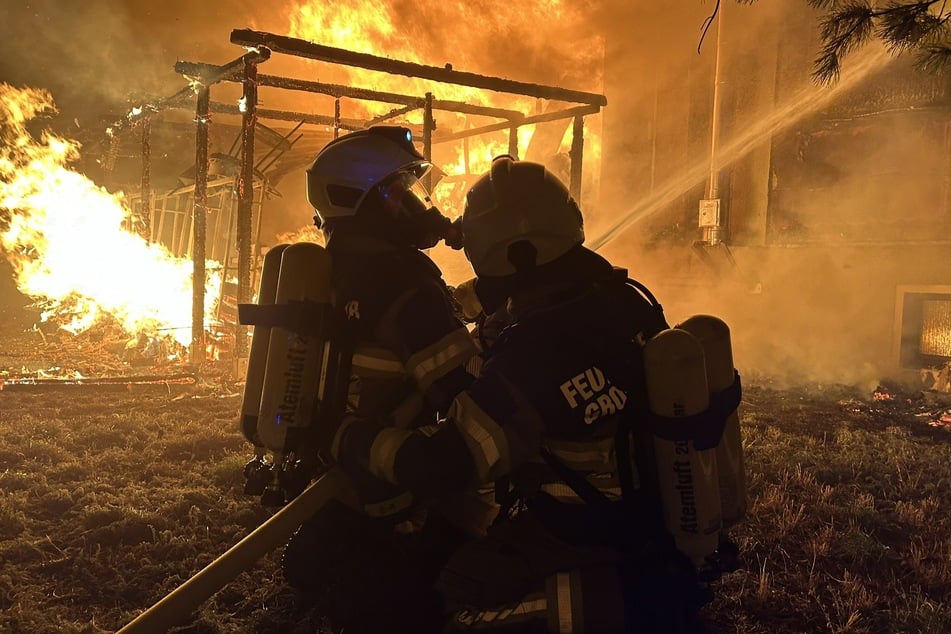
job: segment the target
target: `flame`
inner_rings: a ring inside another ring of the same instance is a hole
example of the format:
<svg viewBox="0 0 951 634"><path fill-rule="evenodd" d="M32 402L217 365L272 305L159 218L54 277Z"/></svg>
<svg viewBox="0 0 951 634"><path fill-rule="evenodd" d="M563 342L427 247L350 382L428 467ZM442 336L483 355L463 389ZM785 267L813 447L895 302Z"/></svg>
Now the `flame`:
<svg viewBox="0 0 951 634"><path fill-rule="evenodd" d="M36 139L27 126L38 117L56 110L49 92L34 88L19 89L0 82L0 245L15 271L18 289L45 307L43 317L74 333L84 331L108 314L132 335L152 334L170 336L185 347L191 342L192 262L172 256L165 248L123 228L131 224L131 213L121 193L112 194L67 166L79 158L79 143L44 132ZM211 273L206 283L206 320L210 317L217 303L220 275Z"/></svg>
<svg viewBox="0 0 951 634"><path fill-rule="evenodd" d="M604 54L604 40L587 26L590 5L564 0L533 0L528 4L498 1L473 3L462 0L411 4L393 1L341 0L331 3L312 0L297 0L298 4L289 10L290 36L328 46L431 66L450 62L459 70L507 78L512 69L536 69L524 81L599 92L604 82L600 71ZM439 130L457 131L500 122L497 118L437 110L432 160L446 175L435 182L431 194L436 207L453 219L462 213L465 194L478 177L485 173L494 157L511 152L507 130L449 142L437 142ZM322 68L318 80L419 97L431 92L436 99L514 110L528 116L542 111L545 102L528 97L436 82L335 64L331 69ZM582 191L597 192L601 151L600 126L588 118L584 122L584 163L586 167ZM450 284L472 278L471 268L461 253L440 245L429 251ZM341 105L357 110L353 117L368 119L390 112L394 105L363 101L342 100ZM564 120L566 131L556 157L545 157L543 162L567 183L569 176L566 170L556 169L568 161L549 162L550 158L566 159L571 139L571 121ZM537 128L533 124L518 127L516 156L525 159ZM422 124L422 109L388 119L386 123ZM451 60L443 58L450 50Z"/></svg>
<svg viewBox="0 0 951 634"><path fill-rule="evenodd" d="M581 42L576 33L583 32L584 7L566 0L534 0L530 9L519 3L492 2L473 6L460 0L414 5L409 13L405 3L346 0L332 3L306 1L290 11L290 36L343 49L427 65L431 65L450 49L459 69L505 76L480 69L488 58L500 59L508 70L525 61L514 56L528 52L537 60L559 47L564 50L571 46L571 60L577 74L588 77L595 84L601 83L598 59L603 57L603 41ZM431 91L435 98L509 109L532 115L539 108L536 99L450 84L434 84L421 79L341 66L337 80L386 92L421 96ZM450 177L485 173L493 157L510 152L507 132L433 146L434 161ZM499 120L438 110L437 127L458 130ZM458 213L457 185L444 192L434 191L434 198L452 212ZM524 158L535 130L534 124L518 128L517 155ZM370 118L390 111L392 105L361 101L354 105ZM413 110L403 118L410 124L422 124L422 110ZM587 145L598 146L591 156L600 156L600 138L586 136ZM459 180L448 179L447 186Z"/></svg>
<svg viewBox="0 0 951 634"><path fill-rule="evenodd" d="M323 233L314 225L306 225L298 230L279 234L276 237L276 244L287 243L310 242L325 246L325 241Z"/></svg>

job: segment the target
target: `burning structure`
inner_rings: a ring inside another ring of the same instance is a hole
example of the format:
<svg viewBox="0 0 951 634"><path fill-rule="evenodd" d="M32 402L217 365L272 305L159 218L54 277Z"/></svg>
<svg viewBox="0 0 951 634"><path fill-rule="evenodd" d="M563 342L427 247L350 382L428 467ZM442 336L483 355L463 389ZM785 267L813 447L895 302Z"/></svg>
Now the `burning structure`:
<svg viewBox="0 0 951 634"><path fill-rule="evenodd" d="M437 163L448 167L441 172L442 205L452 210L468 181L497 153L523 154L535 127L558 120L571 122L565 153L572 154L566 177L580 194L584 127L582 116L599 112L605 100L602 95L496 78L379 57L313 44L300 39L245 30L235 32L236 42L250 47L252 51L224 66L180 61L175 69L191 81L187 87L162 99L138 100L128 113L109 122L106 139L99 143L95 163L85 166L112 190L120 190L129 204L116 201L125 233L139 243L162 249L168 259L192 264L191 326L184 326L186 311L179 310L173 327L181 333L190 333L190 359L194 363L227 350L229 333L240 361L247 347L242 328L234 338L234 305L249 300L261 254L276 241L274 234L262 239L262 226L276 215L268 202L283 195L275 187L286 173L302 171L319 148L340 132L395 119L414 128L427 154L439 154L432 146L445 143L456 147ZM436 97L432 92L387 91L259 73L256 65L268 60L273 48L285 53L390 73L421 77L458 88L448 94L465 96L481 89L515 92L520 110ZM229 82L238 86L240 97L235 105L210 100L210 87ZM438 131L433 112L449 112L475 129L453 131L443 124ZM296 97L267 101L282 108L265 108L258 104L258 89L265 93L271 88L296 93ZM32 249L12 238L6 245L22 278L24 255ZM341 100L374 101L387 109L356 108L357 115L347 117L341 110ZM193 146L194 166L186 170L168 165L170 155L180 160L185 142ZM186 123L166 115L191 108L198 131L187 138ZM329 98L332 108L311 102L301 112L301 93L315 93ZM534 100L567 101L579 106L546 111ZM16 215L28 223L37 217L35 205L20 205ZM294 122L294 127L279 134L259 121ZM300 222L312 214L305 213L284 228L307 234ZM558 153L565 137L564 125L554 138L552 153ZM267 36L269 47L239 40ZM34 250L33 260L41 261L47 252ZM74 285L65 294L80 295ZM168 176L170 166L175 178L171 185ZM17 284L29 291L22 279Z"/></svg>
<svg viewBox="0 0 951 634"><path fill-rule="evenodd" d="M462 161L451 174L443 170L439 180L449 185L449 194L434 181L429 186L449 211L462 209L460 196L493 155L523 153L519 135L520 129L550 122L570 121L566 170L573 195L581 197L584 144L584 116L599 113L606 100L603 95L504 79L395 60L339 49L285 36L238 29L230 36L233 42L250 48L250 52L224 66L184 62L176 64L177 71L193 80L192 86L154 104L138 106L109 129L111 140L105 161L111 171L117 149L119 131L126 126L141 128L142 177L137 202L137 222L150 242L160 242L178 255L190 256L194 264L194 280L205 279L205 258L217 254L224 281L235 289L230 306L250 301L260 254L268 245L261 243L261 227L270 168L306 134L298 131L305 123L320 126L315 136L323 143L345 130L353 130L396 119L416 129L425 155L434 157L434 144L461 142ZM272 51L311 59L420 78L453 85L505 92L558 104L536 114L434 97L432 91L416 96L258 73L258 64L270 59ZM169 107L179 107L189 94L196 93L196 161L189 182L162 196L158 208L151 192L151 116ZM333 115L258 108L258 90L263 87L328 95L334 98ZM209 155L209 133L211 112L241 116L239 133L228 153ZM262 159L255 159L255 139L260 129L258 118L298 122L293 128L271 146ZM368 119L343 119L340 100L348 98L401 106ZM460 130L437 129L434 113L439 110L466 117L492 118L500 121ZM241 105L231 106L210 101L210 87L227 80L242 85ZM205 315L195 308L192 323L192 354L199 357L204 349ZM508 135L505 145L481 141L483 158L472 161L469 141L498 131ZM246 357L247 342L231 311L231 324L236 329L235 358ZM278 164L280 170L302 169L313 156L311 151ZM205 284L195 282L193 306L205 305ZM209 188L220 188L214 209L209 208ZM215 231L208 237L207 227L209 212L213 212ZM566 135L562 128L553 149L557 150ZM404 120L421 112L421 123ZM218 316L229 295L222 292Z"/></svg>

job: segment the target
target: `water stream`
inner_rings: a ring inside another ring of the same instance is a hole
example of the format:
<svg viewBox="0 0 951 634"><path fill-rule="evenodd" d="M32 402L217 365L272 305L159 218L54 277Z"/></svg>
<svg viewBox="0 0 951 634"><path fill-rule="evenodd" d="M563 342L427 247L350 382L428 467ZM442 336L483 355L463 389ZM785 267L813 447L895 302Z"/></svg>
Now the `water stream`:
<svg viewBox="0 0 951 634"><path fill-rule="evenodd" d="M881 68L894 58L882 46L874 44L851 55L839 79L835 84L824 86L812 84L805 87L764 115L739 127L739 132L721 144L716 156L715 168L720 169L743 157L755 148L775 135L825 107L837 97L858 84L872 72ZM620 235L634 224L665 208L669 203L708 177L711 171L710 159L698 161L664 181L636 205L626 211L604 232L588 240L585 246L596 251Z"/></svg>

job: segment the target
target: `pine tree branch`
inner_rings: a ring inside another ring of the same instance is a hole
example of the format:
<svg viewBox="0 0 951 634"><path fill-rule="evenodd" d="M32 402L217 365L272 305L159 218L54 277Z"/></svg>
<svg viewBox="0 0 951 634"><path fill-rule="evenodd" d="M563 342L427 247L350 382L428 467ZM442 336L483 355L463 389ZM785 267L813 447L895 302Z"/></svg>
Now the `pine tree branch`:
<svg viewBox="0 0 951 634"><path fill-rule="evenodd" d="M840 61L843 56L867 42L873 31L873 20L876 12L866 0L854 0L844 4L839 8L832 9L828 15L820 22L820 36L823 44L819 54L815 61L813 76L820 84L834 83L840 75Z"/></svg>
<svg viewBox="0 0 951 634"><path fill-rule="evenodd" d="M875 12L875 16L880 21L876 33L893 53L900 53L916 46L925 40L940 27L943 21L941 16L930 13L930 7L941 0L924 1L911 4L904 4L892 0L886 9Z"/></svg>
<svg viewBox="0 0 951 634"><path fill-rule="evenodd" d="M833 84L840 76L841 60L874 37L881 40L892 54L897 55L913 50L917 53L914 64L917 69L930 73L951 72L951 8L948 0L890 0L879 2L872 0L804 0L808 5L826 13L819 23L820 51L814 62L813 78L818 84ZM702 32L698 46L698 54L710 26L718 18L722 0L717 0L714 9L701 26ZM734 0L742 4L753 4L757 0Z"/></svg>
<svg viewBox="0 0 951 634"><path fill-rule="evenodd" d="M919 51L914 62L914 69L924 72L935 74L951 71L951 47L947 44L932 44L923 46Z"/></svg>

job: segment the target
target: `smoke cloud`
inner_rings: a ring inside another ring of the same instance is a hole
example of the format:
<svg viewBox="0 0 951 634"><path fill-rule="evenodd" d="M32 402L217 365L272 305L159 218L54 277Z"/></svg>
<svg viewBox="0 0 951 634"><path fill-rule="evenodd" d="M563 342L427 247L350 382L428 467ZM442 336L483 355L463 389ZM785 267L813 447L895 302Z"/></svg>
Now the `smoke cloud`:
<svg viewBox="0 0 951 634"><path fill-rule="evenodd" d="M132 0L90 0L78 3L67 0L33 0L4 3L4 21L0 25L0 80L21 87L38 87L50 90L61 114L57 124L64 133L78 118L81 125L95 123L99 117L112 112L125 113L130 101L167 96L184 87L184 80L172 70L177 60L225 63L245 52L228 41L232 28L276 28L285 25L280 12L270 8L264 12L261 4L242 0L208 3L171 0L161 3L145 3Z"/></svg>
<svg viewBox="0 0 951 634"><path fill-rule="evenodd" d="M914 73L910 66L871 46L845 58L842 78L834 86L818 86L811 78L818 14L801 1L783 0L747 6L726 2L698 53L699 32L682 29L684 22L699 25L712 4L682 5L677 20L666 3L635 3L615 22L633 30L627 40L607 35L605 91L611 103L605 111L601 201L592 207L590 237L611 236L601 250L655 290L673 324L695 313L713 313L726 319L733 331L737 366L744 372L769 376L782 385L804 381L874 387L878 381L900 374L894 355L900 312L896 308L900 287L948 285L949 271L935 266L947 246L948 194L941 174L948 156L940 121L929 119L927 104L940 104L943 84ZM698 225L698 201L710 197L710 175L716 176L727 244L714 247L690 244L703 237ZM718 132L711 128L715 100L719 105ZM611 231L625 216L631 220L621 230Z"/></svg>

